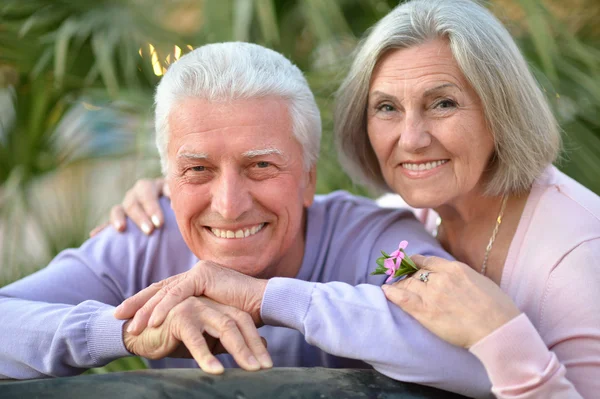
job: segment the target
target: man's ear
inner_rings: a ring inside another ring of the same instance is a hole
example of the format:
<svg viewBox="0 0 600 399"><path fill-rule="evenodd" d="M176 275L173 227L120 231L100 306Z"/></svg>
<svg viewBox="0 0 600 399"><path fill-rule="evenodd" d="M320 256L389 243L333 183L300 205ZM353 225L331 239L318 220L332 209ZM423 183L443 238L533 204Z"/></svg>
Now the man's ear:
<svg viewBox="0 0 600 399"><path fill-rule="evenodd" d="M305 207L311 206L314 200L316 189L317 174L316 165L314 165L306 174L307 179L306 184L303 195L303 203Z"/></svg>

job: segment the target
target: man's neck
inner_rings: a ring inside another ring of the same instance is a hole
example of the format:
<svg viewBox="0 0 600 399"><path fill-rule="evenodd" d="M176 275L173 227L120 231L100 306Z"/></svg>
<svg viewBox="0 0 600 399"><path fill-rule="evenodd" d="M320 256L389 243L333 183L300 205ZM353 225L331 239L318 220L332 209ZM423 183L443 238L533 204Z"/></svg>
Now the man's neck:
<svg viewBox="0 0 600 399"><path fill-rule="evenodd" d="M307 230L307 221L308 209L305 208L302 219L302 228L298 233L294 242L284 256L276 264L264 271L261 275L255 277L262 278L282 277L295 278L298 274L302 265L305 251Z"/></svg>

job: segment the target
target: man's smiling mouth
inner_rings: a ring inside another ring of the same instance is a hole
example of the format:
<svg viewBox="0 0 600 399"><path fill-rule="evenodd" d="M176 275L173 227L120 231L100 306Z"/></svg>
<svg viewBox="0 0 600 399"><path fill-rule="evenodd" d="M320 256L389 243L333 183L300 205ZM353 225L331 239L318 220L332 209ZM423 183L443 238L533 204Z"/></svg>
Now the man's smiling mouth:
<svg viewBox="0 0 600 399"><path fill-rule="evenodd" d="M217 237L230 239L243 238L251 236L259 232L265 225L265 222L260 224L246 228L234 230L221 229L217 228L209 227L210 231Z"/></svg>

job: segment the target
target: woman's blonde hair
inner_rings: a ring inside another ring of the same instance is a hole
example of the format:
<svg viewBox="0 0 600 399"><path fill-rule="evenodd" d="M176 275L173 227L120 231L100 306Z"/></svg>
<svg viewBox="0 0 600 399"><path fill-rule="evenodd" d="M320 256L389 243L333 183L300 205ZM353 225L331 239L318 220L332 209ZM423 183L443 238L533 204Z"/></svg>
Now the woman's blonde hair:
<svg viewBox="0 0 600 399"><path fill-rule="evenodd" d="M471 0L413 0L398 6L375 25L359 46L349 73L336 94L335 121L334 132L341 163L357 182L378 190L390 190L383 177L374 151L368 139L366 112L371 75L379 59L389 50L412 47L439 38L447 39L454 57L463 73L481 100L486 120L494 138L495 152L491 161L485 194L490 195L525 192L547 166L557 159L561 146L560 131L546 99L512 37L500 22L484 7Z"/></svg>

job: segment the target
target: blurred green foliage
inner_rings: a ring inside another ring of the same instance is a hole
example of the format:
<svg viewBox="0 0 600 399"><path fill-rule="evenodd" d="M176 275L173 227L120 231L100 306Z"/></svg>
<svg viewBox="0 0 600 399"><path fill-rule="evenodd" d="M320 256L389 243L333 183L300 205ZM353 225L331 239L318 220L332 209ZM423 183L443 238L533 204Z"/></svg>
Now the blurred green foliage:
<svg viewBox="0 0 600 399"><path fill-rule="evenodd" d="M364 32L398 3L390 0L179 0L173 1L133 0L4 0L0 5L0 238L0 286L43 266L63 248L81 245L91 227L107 214L108 208L139 175L158 174L156 155L152 147L150 121L153 89L162 70L178 55L177 45L183 52L209 42L235 40L256 42L285 54L305 72L322 112L324 130L317 192L345 189L360 194L368 194L363 188L353 185L337 163L332 140L332 98L350 62L353 49ZM545 90L564 131L566 151L559 167L594 191L600 194L600 52L599 7L594 0L578 0L562 8L553 0L496 0L489 3L493 10L509 27ZM100 117L107 149L98 145L88 125ZM127 360L93 372L141 367L139 360ZM103 175L109 184L97 187ZM104 204L94 203L100 196L109 202Z"/></svg>

